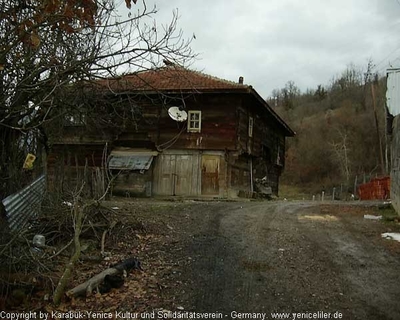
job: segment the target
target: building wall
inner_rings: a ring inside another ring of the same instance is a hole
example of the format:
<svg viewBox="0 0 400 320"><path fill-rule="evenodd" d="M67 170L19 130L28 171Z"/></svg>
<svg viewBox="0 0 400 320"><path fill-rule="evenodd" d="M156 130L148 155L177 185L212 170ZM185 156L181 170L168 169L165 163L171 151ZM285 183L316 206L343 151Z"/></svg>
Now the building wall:
<svg viewBox="0 0 400 320"><path fill-rule="evenodd" d="M199 150L180 150L175 149L171 150L166 150L156 157L153 170L153 191L154 195L171 196L201 196L224 197L228 197L227 165L223 152L208 150L203 151Z"/></svg>
<svg viewBox="0 0 400 320"><path fill-rule="evenodd" d="M249 156L241 155L238 156L232 155L229 158L230 187L229 190L229 197L237 197L241 191L249 192L251 191L250 182L250 167Z"/></svg>
<svg viewBox="0 0 400 320"><path fill-rule="evenodd" d="M181 149L206 150L234 150L236 147L236 109L241 103L241 96L230 94L198 94L200 95L185 97L184 103L181 96L165 101L155 97L149 101L145 102L141 108L142 112L142 118L136 123L127 121L124 125L124 134L119 136L124 140L124 146L132 147L136 147L137 143L146 141L150 142L161 150L166 148ZM187 132L187 122L177 122L170 118L168 114L168 107L175 106L183 107L185 111L194 110L201 111L201 132Z"/></svg>
<svg viewBox="0 0 400 320"><path fill-rule="evenodd" d="M142 173L137 170L133 171L124 171L118 172L113 170L115 177L113 181L111 191L113 195L117 195L129 197L131 196L138 197L152 197L152 170L144 170Z"/></svg>
<svg viewBox="0 0 400 320"><path fill-rule="evenodd" d="M392 205L399 214L400 212L400 115L394 118L393 122L392 145L392 157L391 161L392 165L391 172L391 178L390 189Z"/></svg>
<svg viewBox="0 0 400 320"><path fill-rule="evenodd" d="M139 109L134 119L124 118L119 127L121 132L113 136L111 148L117 146L136 148L144 148L160 152L149 170L145 173L131 172L122 173L115 179L113 191L121 193L155 195L209 196L224 197L236 196L239 191L251 191L249 158L253 161L253 179L267 177L275 193L277 193L279 177L283 165L285 145L284 133L280 131L265 108L252 98L244 94L206 93L208 94L192 94L186 97L164 98L147 99L136 106L130 107ZM80 132L78 141L73 132L83 128L73 128L66 137L72 137L71 144L55 146L49 158L49 183L54 186L62 182L74 183L74 174L83 168L87 162L93 168L102 166L103 147L89 145L92 137ZM168 106L184 106L186 111L197 110L202 112L201 133L189 133L186 129L187 122L177 122L168 117ZM249 137L249 116L254 119L253 136ZM72 145L72 143L83 143L85 140L85 145ZM277 163L278 157L282 163Z"/></svg>
<svg viewBox="0 0 400 320"><path fill-rule="evenodd" d="M84 183L84 195L91 197L96 197L101 196L105 189L104 180L104 173L103 168L106 160L103 155L104 149L104 145L86 145L53 145L51 151L48 155L47 160L47 183L49 191L63 193L71 193L81 188Z"/></svg>
<svg viewBox="0 0 400 320"><path fill-rule="evenodd" d="M242 107L238 108L238 130L237 134L238 148L239 153L242 153L244 158L236 160L243 168L243 162L245 158L248 163L250 155L252 158L253 176L253 180L266 178L274 194L278 195L279 178L282 172L284 166L285 152L285 138L284 134L276 125L269 114L263 109L259 109L259 105L254 103L254 100L246 100ZM246 181L246 173L233 168L233 176L239 175L242 181ZM249 135L249 117L253 117L253 128L251 138ZM245 183L243 188L246 189ZM245 165L249 168L249 164Z"/></svg>

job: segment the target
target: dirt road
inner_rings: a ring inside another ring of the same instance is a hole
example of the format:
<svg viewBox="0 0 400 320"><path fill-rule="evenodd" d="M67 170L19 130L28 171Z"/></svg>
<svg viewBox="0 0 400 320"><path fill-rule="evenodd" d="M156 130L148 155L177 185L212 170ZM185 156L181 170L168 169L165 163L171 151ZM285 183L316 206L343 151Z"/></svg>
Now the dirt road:
<svg viewBox="0 0 400 320"><path fill-rule="evenodd" d="M189 207L177 207L168 220L172 227L179 230L180 243L184 247L173 257L180 262L177 267L180 277L184 280L182 286L174 292L174 299L188 310L200 312L220 311L229 319L238 316L231 311L247 313L265 313L267 319L273 317L270 312L288 312L293 313L320 312L317 319L330 318L356 319L400 319L400 243L380 238L382 232L400 230L398 225L363 219L363 213L371 213L367 208L336 205L321 206L314 203L288 202L194 203ZM303 318L312 317L311 313L305 313Z"/></svg>
<svg viewBox="0 0 400 320"><path fill-rule="evenodd" d="M223 202L165 201L120 199L108 205L117 208L120 221L107 239L105 246L112 260L91 264L80 264L71 287L79 284L118 260L133 256L141 260L144 271L133 272L126 280L124 286L103 295L98 294L68 302L64 307L67 311L76 309L140 313L144 310L149 315L158 310L207 313L219 311L223 319L353 319L371 320L400 319L400 242L381 238L383 232L400 232L400 223L364 219L364 214L378 214L383 212L359 202L327 204L312 202ZM273 314L284 311L289 314Z"/></svg>

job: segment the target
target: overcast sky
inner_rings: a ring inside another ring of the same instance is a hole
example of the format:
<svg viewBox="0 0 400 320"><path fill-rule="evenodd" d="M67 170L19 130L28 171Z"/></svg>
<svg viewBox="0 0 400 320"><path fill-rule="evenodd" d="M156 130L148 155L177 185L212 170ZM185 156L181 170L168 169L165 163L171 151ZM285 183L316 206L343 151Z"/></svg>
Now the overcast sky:
<svg viewBox="0 0 400 320"><path fill-rule="evenodd" d="M159 12L154 16L158 24L168 23L171 19L173 10L178 8L179 16L178 26L183 30L185 37L190 38L194 33L196 37L191 46L199 55L199 59L193 64L192 68L214 76L237 82L239 76L244 76L244 82L251 85L265 98L270 95L273 89L283 88L290 79L303 91L309 88L316 88L318 84L327 85L333 76L338 75L351 63L365 69L370 58L376 64L375 70L383 74L388 66L400 67L400 0L337 0L333 1L315 0L221 0L196 1L189 0L153 0L145 2L151 6L155 3Z"/></svg>

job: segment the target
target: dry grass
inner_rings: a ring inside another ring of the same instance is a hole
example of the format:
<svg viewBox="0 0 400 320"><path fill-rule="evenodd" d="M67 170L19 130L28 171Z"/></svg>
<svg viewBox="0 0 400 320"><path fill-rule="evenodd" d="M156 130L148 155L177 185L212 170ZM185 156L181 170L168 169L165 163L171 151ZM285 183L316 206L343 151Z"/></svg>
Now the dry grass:
<svg viewBox="0 0 400 320"><path fill-rule="evenodd" d="M303 189L296 186L286 185L280 185L279 191L279 195L280 199L284 199L285 198L288 200L312 200L312 194Z"/></svg>

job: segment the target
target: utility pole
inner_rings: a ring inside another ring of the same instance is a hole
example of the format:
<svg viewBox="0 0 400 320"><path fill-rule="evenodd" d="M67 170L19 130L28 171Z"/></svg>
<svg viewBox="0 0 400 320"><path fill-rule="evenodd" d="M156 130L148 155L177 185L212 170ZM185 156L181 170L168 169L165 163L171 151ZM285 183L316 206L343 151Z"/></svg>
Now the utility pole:
<svg viewBox="0 0 400 320"><path fill-rule="evenodd" d="M384 162L383 152L381 135L380 134L379 125L376 107L376 100L375 96L374 83L376 81L375 79L372 83L371 81L371 90L373 103L375 122L378 140L379 142L379 146L380 162L382 176L383 175L387 174L386 173Z"/></svg>

